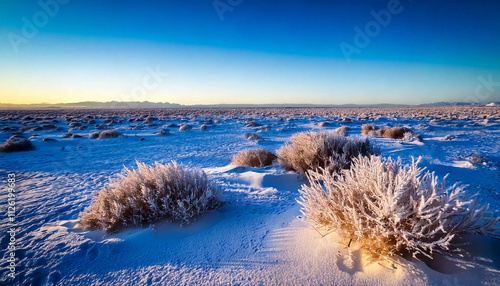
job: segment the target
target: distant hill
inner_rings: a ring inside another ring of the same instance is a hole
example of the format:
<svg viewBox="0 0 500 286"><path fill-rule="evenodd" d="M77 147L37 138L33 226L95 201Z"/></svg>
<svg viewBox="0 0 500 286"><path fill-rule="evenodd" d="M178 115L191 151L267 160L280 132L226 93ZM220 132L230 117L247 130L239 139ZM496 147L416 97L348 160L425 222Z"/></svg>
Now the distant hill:
<svg viewBox="0 0 500 286"><path fill-rule="evenodd" d="M448 106L463 106L478 105L478 104L462 102L437 102L435 103L429 103L417 105L417 106L426 107L431 107ZM483 105L485 104L481 104L479 105Z"/></svg>
<svg viewBox="0 0 500 286"><path fill-rule="evenodd" d="M189 105L184 107L195 108L305 108L338 108L361 107L398 107L407 106L409 105L391 104L377 104L367 105L345 104L341 105L323 104L324 105L318 104L213 104L209 105Z"/></svg>
<svg viewBox="0 0 500 286"><path fill-rule="evenodd" d="M146 101L142 102L117 102L119 101L101 102L88 101L86 102L69 103L51 104L0 104L0 109L69 109L129 109L152 108L180 108L185 107L177 103L160 102L150 102Z"/></svg>
<svg viewBox="0 0 500 286"><path fill-rule="evenodd" d="M199 105L183 105L175 103L163 102L150 102L146 101L142 102L120 102L116 101L104 102L86 101L86 102L51 104L4 104L0 103L0 109L6 110L11 109L130 109L153 108L298 108L303 107L322 108L345 108L368 107L373 108L396 107L407 107L414 106L427 107L450 106L464 106L473 105L475 104L460 102L441 102L416 105L392 104L369 104L365 105L351 104L345 104L339 105L327 104L323 105L317 104L221 104ZM488 104L488 106L499 106L500 102L493 102ZM486 103L480 105L486 106Z"/></svg>

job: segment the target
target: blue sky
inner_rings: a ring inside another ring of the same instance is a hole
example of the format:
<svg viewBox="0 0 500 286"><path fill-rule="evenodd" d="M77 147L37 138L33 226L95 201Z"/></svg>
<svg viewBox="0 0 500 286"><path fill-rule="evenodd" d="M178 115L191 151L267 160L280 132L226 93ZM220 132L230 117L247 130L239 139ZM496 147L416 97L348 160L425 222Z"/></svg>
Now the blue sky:
<svg viewBox="0 0 500 286"><path fill-rule="evenodd" d="M486 102L500 99L500 1L260 1L243 0L197 1L136 1L58 0L26 1L0 0L0 103L53 103L87 101L156 101L189 104L233 103L291 103L344 104L401 103L414 104L442 101L467 101L474 97ZM352 52L347 56L341 47L350 47ZM483 87L485 79L490 79L489 87ZM378 22L374 14L382 15Z"/></svg>

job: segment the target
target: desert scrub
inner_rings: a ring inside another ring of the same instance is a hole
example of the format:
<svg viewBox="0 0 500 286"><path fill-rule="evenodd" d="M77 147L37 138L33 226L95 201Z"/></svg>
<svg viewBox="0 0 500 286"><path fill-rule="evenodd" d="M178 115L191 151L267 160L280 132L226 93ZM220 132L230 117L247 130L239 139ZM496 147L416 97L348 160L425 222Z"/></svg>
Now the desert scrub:
<svg viewBox="0 0 500 286"><path fill-rule="evenodd" d="M292 170L304 175L309 170L314 170L320 167L328 169L328 171L338 173L339 171L350 167L352 159L360 155L365 156L379 153L370 143L368 139L359 139L347 137L339 135L334 132L302 132L292 135L290 144L286 144L277 151L279 164L288 170Z"/></svg>
<svg viewBox="0 0 500 286"><path fill-rule="evenodd" d="M1 145L0 146L0 152L2 153L6 153L23 151L27 151L35 149L35 148L31 142L27 139L22 136L18 135L13 135Z"/></svg>
<svg viewBox="0 0 500 286"><path fill-rule="evenodd" d="M365 136L377 137L379 134L378 135L378 130L381 129L377 126L376 126L369 124L363 124L361 127L361 134Z"/></svg>
<svg viewBox="0 0 500 286"><path fill-rule="evenodd" d="M243 150L235 155L231 160L232 164L239 166L262 167L267 166L272 164L277 157L275 154L268 150L261 148L257 148L255 149Z"/></svg>
<svg viewBox="0 0 500 286"><path fill-rule="evenodd" d="M136 170L125 169L125 175L121 175L108 186L100 190L94 199L93 204L81 214L79 223L83 229L103 229L110 232L126 226L140 225L166 218L176 221L189 222L193 217L204 213L210 210L219 208L223 205L221 198L222 192L209 181L206 174L200 169L186 167L175 162L167 164L156 163L150 166L139 162Z"/></svg>
<svg viewBox="0 0 500 286"><path fill-rule="evenodd" d="M263 141L263 138L256 134L252 133L246 133L245 136L246 139L252 141Z"/></svg>
<svg viewBox="0 0 500 286"><path fill-rule="evenodd" d="M120 137L122 134L115 130L107 130L100 132L97 139L101 139L114 138Z"/></svg>
<svg viewBox="0 0 500 286"><path fill-rule="evenodd" d="M179 127L179 131L183 131L190 130L193 128L189 125L187 124L183 124Z"/></svg>
<svg viewBox="0 0 500 286"><path fill-rule="evenodd" d="M420 135L414 132L411 128L407 127L391 127L381 128L377 126L374 126L370 124L364 124L361 128L361 134L365 136L372 137L383 137L393 139L398 139L409 142L415 140L419 140L421 139Z"/></svg>
<svg viewBox="0 0 500 286"><path fill-rule="evenodd" d="M348 136L348 132L349 128L346 126L342 126L337 128L333 131L336 133L343 136Z"/></svg>
<svg viewBox="0 0 500 286"><path fill-rule="evenodd" d="M414 133L410 128L406 127L389 127L380 130L380 134L382 137L394 139L404 139L406 135L407 139L408 138Z"/></svg>
<svg viewBox="0 0 500 286"><path fill-rule="evenodd" d="M95 131L90 133L89 134L89 139L97 139L99 136L100 132L99 131Z"/></svg>
<svg viewBox="0 0 500 286"><path fill-rule="evenodd" d="M489 209L487 205L479 207L476 199L464 192L462 187L455 184L449 187L445 184L446 176L440 184L434 173L425 172L417 166L420 159L409 165L402 165L400 158L396 161L375 156L356 158L350 170L343 171L343 175L335 178L324 170L312 171L307 174L311 186L303 185L299 202L303 206L302 211L307 220L318 226L324 226L336 229L342 238L357 243L374 257L389 257L402 251L408 251L414 255L422 254L430 257L435 252L444 252L449 250L454 237L463 233L477 233L499 238L498 219Z"/></svg>

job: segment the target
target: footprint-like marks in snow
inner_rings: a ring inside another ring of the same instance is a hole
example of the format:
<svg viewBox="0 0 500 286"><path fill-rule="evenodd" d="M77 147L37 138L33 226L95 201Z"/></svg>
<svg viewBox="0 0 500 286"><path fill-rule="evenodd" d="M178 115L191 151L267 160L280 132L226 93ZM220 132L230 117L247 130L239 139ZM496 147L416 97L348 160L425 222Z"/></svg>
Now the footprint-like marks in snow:
<svg viewBox="0 0 500 286"><path fill-rule="evenodd" d="M99 249L97 245L95 244L88 250L86 255L89 260L92 261L96 259L99 255Z"/></svg>

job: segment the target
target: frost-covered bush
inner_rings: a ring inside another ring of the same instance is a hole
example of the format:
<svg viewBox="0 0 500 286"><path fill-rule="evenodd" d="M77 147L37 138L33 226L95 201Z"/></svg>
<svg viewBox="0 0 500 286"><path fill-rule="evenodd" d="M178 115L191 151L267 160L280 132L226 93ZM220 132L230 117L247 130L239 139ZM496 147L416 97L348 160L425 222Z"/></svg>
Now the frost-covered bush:
<svg viewBox="0 0 500 286"><path fill-rule="evenodd" d="M261 148L254 149L244 150L238 153L232 158L231 162L235 165L239 166L262 167L267 166L272 164L277 157L274 153L265 149Z"/></svg>
<svg viewBox="0 0 500 286"><path fill-rule="evenodd" d="M126 175L121 175L108 186L99 191L91 206L82 213L79 222L83 229L103 229L109 231L114 231L122 227L153 222L163 218L167 218L177 221L188 222L195 216L222 206L221 191L209 181L206 174L200 169L185 167L175 162L167 164L156 163L151 166L141 163L137 163L138 167L136 170L125 169Z"/></svg>
<svg viewBox="0 0 500 286"><path fill-rule="evenodd" d="M363 124L361 128L361 134L365 136L369 136L370 132L372 132L372 134L378 130L379 130L379 128L378 126L374 126L370 124Z"/></svg>
<svg viewBox="0 0 500 286"><path fill-rule="evenodd" d="M100 139L115 138L120 137L122 134L115 130L106 130L101 132L100 131L98 138L96 139Z"/></svg>
<svg viewBox="0 0 500 286"><path fill-rule="evenodd" d="M17 135L13 135L1 145L0 146L0 152L5 153L24 151L27 151L35 149L35 148L30 141L22 136Z"/></svg>
<svg viewBox="0 0 500 286"><path fill-rule="evenodd" d="M187 124L183 124L179 127L179 131L183 131L190 130L193 128L189 125Z"/></svg>
<svg viewBox="0 0 500 286"><path fill-rule="evenodd" d="M429 256L433 253L449 250L453 237L463 233L478 233L499 238L498 217L488 210L488 206L479 206L476 198L464 192L462 187L457 185L447 186L444 179L440 184L434 174L417 167L418 161L408 165L403 165L400 160L383 159L377 156L356 158L350 170L345 170L341 176L335 178L326 171L312 171L307 174L310 184L302 186L300 203L303 207L302 211L308 220L314 224L334 228L345 239L355 242L375 256L391 256L403 250L411 252L415 257L418 253Z"/></svg>
<svg viewBox="0 0 500 286"><path fill-rule="evenodd" d="M248 122L245 126L246 127L259 127L263 125L261 124L260 124L254 121L252 121Z"/></svg>
<svg viewBox="0 0 500 286"><path fill-rule="evenodd" d="M332 126L332 123L328 122L319 122L318 125L320 128L323 128Z"/></svg>
<svg viewBox="0 0 500 286"><path fill-rule="evenodd" d="M405 132L402 139L400 140L407 142L417 141L421 141L421 137L420 134L415 133L410 131L411 132Z"/></svg>
<svg viewBox="0 0 500 286"><path fill-rule="evenodd" d="M161 129L154 134L156 135L171 135L170 131L167 129L161 128L163 129Z"/></svg>
<svg viewBox="0 0 500 286"><path fill-rule="evenodd" d="M348 132L349 128L346 126L342 126L337 128L333 131L336 133L343 136L348 136Z"/></svg>
<svg viewBox="0 0 500 286"><path fill-rule="evenodd" d="M420 140L420 135L416 133L408 127L393 127L379 128L378 126L374 126L369 124L363 124L362 127L362 135L370 137L382 137L394 139L402 139L403 141L407 141Z"/></svg>
<svg viewBox="0 0 500 286"><path fill-rule="evenodd" d="M412 134L413 132L410 128L404 127L387 127L389 128L384 128L380 130L380 134L382 137L394 139L402 139L405 137L405 133L409 133Z"/></svg>
<svg viewBox="0 0 500 286"><path fill-rule="evenodd" d="M379 152L371 146L369 140L352 138L339 135L333 132L302 132L294 134L291 138L291 144L287 144L278 150L278 157L280 165L289 170L304 174L309 170L314 170L320 167L326 168L331 172L338 172L343 169L349 168L351 163L352 159L360 155L366 156Z"/></svg>
<svg viewBox="0 0 500 286"><path fill-rule="evenodd" d="M263 141L263 138L256 134L252 133L246 133L245 136L246 139L252 141Z"/></svg>
<svg viewBox="0 0 500 286"><path fill-rule="evenodd" d="M90 133L89 134L89 139L97 139L99 136L100 132L99 131L95 131Z"/></svg>

